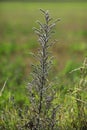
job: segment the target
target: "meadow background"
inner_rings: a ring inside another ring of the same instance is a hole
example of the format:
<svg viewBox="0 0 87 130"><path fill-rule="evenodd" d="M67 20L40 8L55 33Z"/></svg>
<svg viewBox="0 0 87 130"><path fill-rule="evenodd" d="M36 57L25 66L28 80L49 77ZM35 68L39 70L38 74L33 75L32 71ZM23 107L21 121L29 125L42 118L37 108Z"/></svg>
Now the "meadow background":
<svg viewBox="0 0 87 130"><path fill-rule="evenodd" d="M55 27L56 32L54 36L53 35L53 39L57 39L58 41L53 47L51 51L52 51L52 55L54 55L53 68L50 74L50 78L52 79L57 76L58 78L58 82L62 81L61 82L61 88L66 94L66 90L70 87L69 83L72 84L73 78L76 75L70 75L68 74L71 70L81 66L85 56L87 56L87 2L1 2L0 5L0 89L1 91L3 85L7 78L8 78L8 80L4 91L1 97L0 98L0 103L3 108L5 102L12 96L15 98L16 102L22 107L23 103L27 103L28 101L26 93L26 87L25 89L31 70L31 62L35 63L37 62L32 59L32 56L28 53L32 52L37 53L38 48L38 44L37 37L32 29L34 27L38 27L38 26L35 21L40 19L43 23L43 17L40 13L39 9L41 8L47 10L49 10L51 15L54 19L59 18L61 18L61 21L57 23L56 28ZM65 86L62 84L65 83Z"/></svg>
<svg viewBox="0 0 87 130"><path fill-rule="evenodd" d="M62 130L68 127L73 130L76 123L78 129L80 119L78 119L78 111L76 105L76 101L75 96L76 92L75 88L79 82L81 76L79 72L75 72L71 74L70 73L72 70L82 66L84 59L87 55L87 4L86 0L74 2L74 1L60 1L55 0L55 2L47 0L47 2L39 1L30 1L26 0L26 2L22 1L16 2L17 1L12 2L12 1L5 0L5 2L1 0L0 5L0 116L0 130L16 130L18 127L18 123L22 125L22 118L20 114L21 112L24 119L28 118L27 117L27 113L25 110L29 104L29 101L26 88L27 84L31 79L30 71L32 71L31 66L32 63L36 64L37 63L30 53L32 52L36 54L39 48L38 39L34 32L32 28L38 26L36 22L38 20L44 22L43 16L39 10L41 8L45 10L49 10L51 16L55 19L60 18L61 20L57 24L55 28L55 35L53 35L53 40L56 39L57 41L55 45L51 49L52 54L54 57L52 70L50 71L49 80L55 82L55 86L58 91L58 103L63 105L61 109L60 109L58 117L59 117L59 124ZM80 96L82 96L85 103L84 105L85 113L86 113L84 118L86 123L86 127L87 129L87 95L86 91L82 92ZM2 87L6 80L6 86L2 92ZM82 105L81 101L79 105ZM80 110L80 112L84 112ZM86 84L85 87L86 89Z"/></svg>

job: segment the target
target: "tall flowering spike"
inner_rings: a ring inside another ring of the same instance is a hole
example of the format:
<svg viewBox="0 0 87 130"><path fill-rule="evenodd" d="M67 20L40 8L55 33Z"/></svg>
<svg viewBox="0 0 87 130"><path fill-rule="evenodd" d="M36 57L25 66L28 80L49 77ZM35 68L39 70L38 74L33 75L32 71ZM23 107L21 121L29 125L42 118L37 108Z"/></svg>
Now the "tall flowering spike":
<svg viewBox="0 0 87 130"><path fill-rule="evenodd" d="M55 110L53 109L58 107L56 106L53 107L52 103L54 98L55 98L55 90L53 90L52 86L48 79L49 70L50 70L52 63L52 57L49 56L49 47L53 46L52 45L52 41L50 39L52 35L52 33L54 33L53 29L56 23L56 21L52 23L51 22L52 19L49 14L49 10L45 11L42 9L40 9L40 10L44 16L45 20L45 23L42 23L38 20L37 22L39 26L39 28L33 28L38 37L39 45L40 43L40 48L38 52L37 57L34 53L33 56L37 58L39 62L40 63L36 65L32 65L33 69L33 72L31 73L32 77L32 82L30 83L28 83L29 98L30 102L30 117L31 117L30 121L33 120L33 126L32 130L47 130L52 128L52 130L54 130L55 126L54 128L55 124L54 124L53 128L52 125L53 119L55 123L56 122L55 119L56 118L52 119L52 123L51 120L52 116L51 116L54 111ZM48 127L49 125L49 129ZM29 123L28 124L29 126Z"/></svg>

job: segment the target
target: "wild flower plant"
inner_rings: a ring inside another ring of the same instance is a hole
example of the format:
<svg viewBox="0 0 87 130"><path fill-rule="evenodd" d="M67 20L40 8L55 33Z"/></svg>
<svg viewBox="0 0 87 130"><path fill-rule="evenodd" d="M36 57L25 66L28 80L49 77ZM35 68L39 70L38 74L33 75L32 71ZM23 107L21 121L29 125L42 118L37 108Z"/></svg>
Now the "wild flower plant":
<svg viewBox="0 0 87 130"><path fill-rule="evenodd" d="M35 54L32 55L37 59L38 63L39 62L38 64L34 64L32 65L33 69L33 72L31 73L32 77L32 81L30 83L29 82L27 87L28 89L30 103L29 114L29 120L23 127L30 130L53 130L58 129L57 123L57 119L56 114L59 107L59 106L57 103L56 105L54 101L57 97L56 96L56 92L54 88L52 87L53 85L49 80L48 78L50 69L51 69L52 64L52 60L53 58L54 57L50 56L49 48L56 42L52 42L51 39L51 37L54 32L53 28L55 27L57 21L59 21L59 19L58 19L52 23L52 19L49 15L48 9L47 11L45 11L41 9L40 10L44 16L45 20L45 23L42 23L39 21L36 22L39 24L39 29L34 27L35 28L33 28L38 37L38 40L40 44L40 48L37 55Z"/></svg>

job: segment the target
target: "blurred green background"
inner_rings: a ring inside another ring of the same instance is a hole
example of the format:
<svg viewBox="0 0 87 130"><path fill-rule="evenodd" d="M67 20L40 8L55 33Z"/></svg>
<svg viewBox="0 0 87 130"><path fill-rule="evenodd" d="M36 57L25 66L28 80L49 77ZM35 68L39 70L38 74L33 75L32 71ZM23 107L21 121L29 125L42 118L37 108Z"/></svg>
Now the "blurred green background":
<svg viewBox="0 0 87 130"><path fill-rule="evenodd" d="M56 27L55 28L55 36L54 34L53 39L57 39L59 41L53 46L52 50L52 54L56 57L54 59L52 73L55 74L50 76L53 77L56 75L66 74L67 73L73 69L79 66L83 61L85 56L87 56L87 2L78 2L80 1L74 2L53 2L47 1L49 2L0 2L0 91L6 79L8 78L7 86L6 87L4 93L2 97L7 98L9 94L14 95L19 102L19 99L24 100L24 93L27 80L31 70L31 66L30 66L32 62L36 63L35 62L29 54L31 52L37 52L39 46L37 38L32 29L34 27L38 27L37 23L36 25L36 20L41 20L43 23L43 17L39 10L41 8L49 11L51 15L54 19L59 18L61 18L61 21L57 23Z"/></svg>

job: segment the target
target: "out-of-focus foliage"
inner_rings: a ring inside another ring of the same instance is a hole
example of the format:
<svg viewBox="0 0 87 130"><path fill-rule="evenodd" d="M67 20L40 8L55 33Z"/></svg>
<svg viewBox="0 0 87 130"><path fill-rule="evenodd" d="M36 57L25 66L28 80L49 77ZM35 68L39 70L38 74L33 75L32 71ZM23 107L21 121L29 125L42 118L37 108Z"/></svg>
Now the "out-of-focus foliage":
<svg viewBox="0 0 87 130"><path fill-rule="evenodd" d="M56 84L53 87L58 90L58 100L55 100L55 103L61 104L58 115L58 125L61 130L65 130L65 126L67 130L73 129L77 129L81 120L77 120L79 116L78 109L80 105L85 112L85 116L83 116L82 121L82 125L83 123L86 130L87 124L87 101L86 103L87 96L86 91L83 91L83 88L79 91L78 85L81 79L82 73L78 71L71 73L70 72L74 69L81 67L85 56L87 56L87 14L86 16L87 8L87 3L40 3L42 2L34 3L35 2L27 3L21 3L23 2L15 3L9 3L11 2L6 3L2 2L0 5L0 92L2 91L3 85L8 77L5 88L0 97L0 130L11 130L20 129L20 124L26 124L28 121L30 113L28 108L30 105L26 91L25 87L27 82L27 78L30 74L31 69L30 66L33 60L30 54L31 51L36 53L38 46L36 39L32 30L32 28L35 24L35 21L38 19L42 21L42 19L38 11L39 8L47 9L51 11L54 18L60 17L61 21L55 28L56 32L54 38L59 40L57 44L53 47L52 51L55 58L53 62L53 68L49 76ZM82 100L77 100L75 96L82 97ZM85 90L87 86L85 83ZM35 64L38 61L34 61ZM76 92L80 92L80 95ZM85 82L87 78L86 76ZM31 81L31 76L30 79Z"/></svg>
<svg viewBox="0 0 87 130"><path fill-rule="evenodd" d="M86 0L1 0L2 2L6 1L4 2L14 2L12 1L17 2L86 2Z"/></svg>

